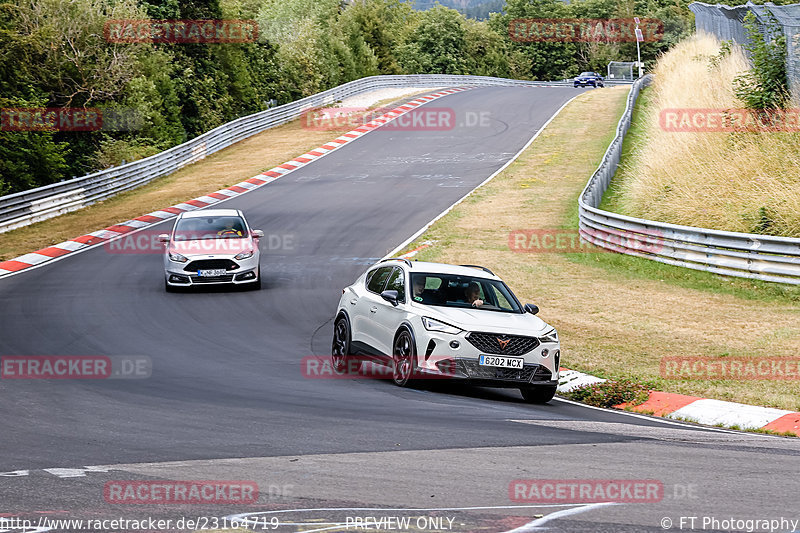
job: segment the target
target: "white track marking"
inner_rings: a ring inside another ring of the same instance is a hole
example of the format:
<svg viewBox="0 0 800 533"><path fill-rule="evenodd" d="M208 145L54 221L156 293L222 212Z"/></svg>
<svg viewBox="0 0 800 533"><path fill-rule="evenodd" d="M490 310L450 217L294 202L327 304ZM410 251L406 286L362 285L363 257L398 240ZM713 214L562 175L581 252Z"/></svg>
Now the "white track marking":
<svg viewBox="0 0 800 533"><path fill-rule="evenodd" d="M761 428L782 417L794 411L783 410L710 399L699 399L666 415L670 418L683 419L709 425L720 424L727 426L737 425L742 428L749 429Z"/></svg>
<svg viewBox="0 0 800 533"><path fill-rule="evenodd" d="M43 470L60 478L69 478L86 477L86 472L92 472L105 473L110 472L108 468L97 466L89 466L81 468L53 468L45 469Z"/></svg>
<svg viewBox="0 0 800 533"><path fill-rule="evenodd" d="M27 476L31 473L30 472L29 470L19 470L15 471L5 472L0 473L0 477L16 477Z"/></svg>
<svg viewBox="0 0 800 533"><path fill-rule="evenodd" d="M618 415L631 417L667 425L700 430L711 431L733 434L740 434L740 431L712 427L700 426L668 420L658 417L645 415L617 409L610 409L593 406L557 397L552 400L590 409L597 410ZM748 433L748 435L770 438L784 438L778 436L754 433Z"/></svg>
<svg viewBox="0 0 800 533"><path fill-rule="evenodd" d="M549 522L556 519L578 514L598 508L607 506L618 505L613 502L602 502L600 503L596 503L581 505L582 506L562 510L551 513L541 518L539 518L521 527L505 532L503 533L523 533L538 530L540 527Z"/></svg>

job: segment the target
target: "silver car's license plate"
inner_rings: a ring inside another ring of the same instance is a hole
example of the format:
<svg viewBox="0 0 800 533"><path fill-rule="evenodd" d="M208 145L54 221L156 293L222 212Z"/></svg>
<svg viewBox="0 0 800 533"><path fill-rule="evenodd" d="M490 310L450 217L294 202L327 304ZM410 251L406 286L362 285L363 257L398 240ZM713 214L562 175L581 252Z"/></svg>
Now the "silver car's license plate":
<svg viewBox="0 0 800 533"><path fill-rule="evenodd" d="M525 358L500 356L484 355L480 355L479 364L483 366L487 366L504 368L523 369L524 359Z"/></svg>
<svg viewBox="0 0 800 533"><path fill-rule="evenodd" d="M203 277L210 277L223 276L228 272L224 269L208 269L206 270L198 270L198 276Z"/></svg>

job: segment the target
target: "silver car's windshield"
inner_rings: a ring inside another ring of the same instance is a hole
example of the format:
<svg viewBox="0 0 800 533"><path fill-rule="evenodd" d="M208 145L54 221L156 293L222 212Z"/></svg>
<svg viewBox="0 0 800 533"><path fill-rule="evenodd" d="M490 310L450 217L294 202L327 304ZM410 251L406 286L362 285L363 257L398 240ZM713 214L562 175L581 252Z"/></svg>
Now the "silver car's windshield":
<svg viewBox="0 0 800 533"><path fill-rule="evenodd" d="M519 313L523 312L517 300L506 285L500 281L477 277L450 274L430 273L411 273L411 299L418 303L437 306L461 308L473 308L501 312Z"/></svg>
<svg viewBox="0 0 800 533"><path fill-rule="evenodd" d="M176 226L174 236L174 241L232 238L241 238L245 237L247 232L244 220L238 216L216 216L212 217L193 217L181 219Z"/></svg>

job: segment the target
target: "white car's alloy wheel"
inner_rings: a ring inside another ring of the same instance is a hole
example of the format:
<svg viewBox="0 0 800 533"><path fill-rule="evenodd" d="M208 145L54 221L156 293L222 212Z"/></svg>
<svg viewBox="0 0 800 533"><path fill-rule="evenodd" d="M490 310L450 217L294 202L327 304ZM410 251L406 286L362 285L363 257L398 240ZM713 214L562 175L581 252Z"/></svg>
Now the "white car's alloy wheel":
<svg viewBox="0 0 800 533"><path fill-rule="evenodd" d="M393 381L399 386L404 387L409 385L414 369L414 359L416 355L412 336L408 330L404 329L397 336L394 343L393 356Z"/></svg>

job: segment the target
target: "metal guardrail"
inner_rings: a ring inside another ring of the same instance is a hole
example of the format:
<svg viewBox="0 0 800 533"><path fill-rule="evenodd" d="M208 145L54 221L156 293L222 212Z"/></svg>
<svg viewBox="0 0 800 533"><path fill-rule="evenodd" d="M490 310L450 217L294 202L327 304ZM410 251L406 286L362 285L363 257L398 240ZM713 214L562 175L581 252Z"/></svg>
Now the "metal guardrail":
<svg viewBox="0 0 800 533"><path fill-rule="evenodd" d="M76 210L120 193L143 185L155 179L169 174L233 144L268 129L294 120L310 109L332 104L345 98L378 89L398 87L481 86L504 85L508 86L553 85L571 85L572 81L541 82L477 76L439 75L401 75L397 76L373 76L353 81L305 98L231 121L182 144L146 158L84 176L38 188L0 197L0 233Z"/></svg>
<svg viewBox="0 0 800 533"><path fill-rule="evenodd" d="M619 165L624 137L630 127L632 112L641 89L651 82L650 74L633 83L629 94L625 111L618 124L615 138L609 146L598 169L593 174L579 198L579 230L583 239L595 245L617 252L646 258L668 264L725 275L800 285L800 238L789 238L723 231L670 224L626 216L598 209L602 198Z"/></svg>

